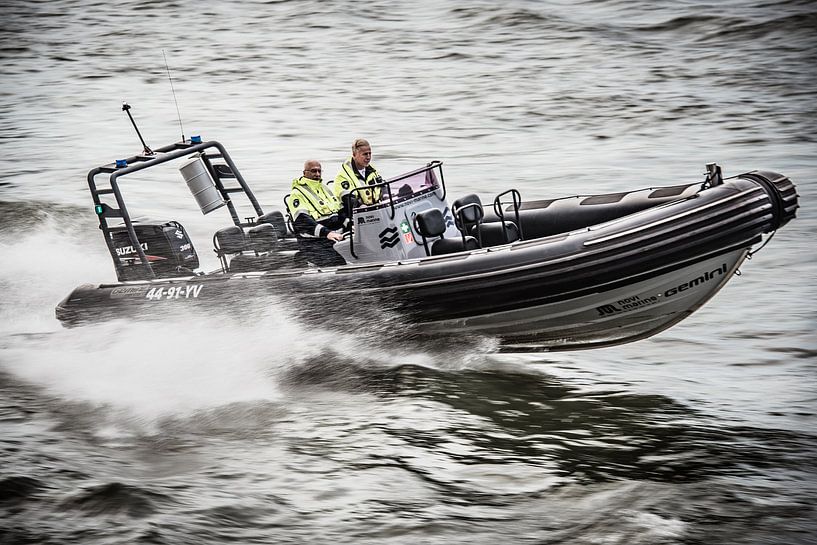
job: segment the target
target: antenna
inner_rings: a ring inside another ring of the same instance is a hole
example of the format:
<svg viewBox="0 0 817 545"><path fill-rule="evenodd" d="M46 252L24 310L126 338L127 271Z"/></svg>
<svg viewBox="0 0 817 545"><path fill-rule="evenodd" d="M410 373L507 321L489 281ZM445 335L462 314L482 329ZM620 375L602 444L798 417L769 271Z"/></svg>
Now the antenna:
<svg viewBox="0 0 817 545"><path fill-rule="evenodd" d="M145 142L130 112L131 107L128 103L123 101L122 110L126 112L143 146L143 151L144 155L154 155L154 153Z"/></svg>
<svg viewBox="0 0 817 545"><path fill-rule="evenodd" d="M176 108L182 137L181 140L183 143L185 140L184 131L182 123L182 119L180 113L179 108L171 75L168 62L163 48L162 52L165 63L168 76Z"/></svg>

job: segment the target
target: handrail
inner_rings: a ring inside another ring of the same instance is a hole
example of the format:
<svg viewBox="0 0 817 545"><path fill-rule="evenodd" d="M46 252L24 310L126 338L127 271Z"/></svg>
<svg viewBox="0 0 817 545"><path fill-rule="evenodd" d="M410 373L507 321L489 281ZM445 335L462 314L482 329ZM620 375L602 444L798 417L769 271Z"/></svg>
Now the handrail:
<svg viewBox="0 0 817 545"><path fill-rule="evenodd" d="M394 219L395 215L393 198L391 192L391 184L393 181L389 180L385 180L374 184L369 184L354 188L350 190L350 193L354 195L366 191L372 191L374 195L374 189L382 187L386 187L388 192L391 214L390 219ZM352 208L352 212L354 215L354 205ZM381 200L382 198L382 191L381 193Z"/></svg>
<svg viewBox="0 0 817 545"><path fill-rule="evenodd" d="M418 218L420 214L416 214L412 220L414 231L420 234L422 238L423 246L427 257L431 255L425 234L419 226L418 222Z"/></svg>
<svg viewBox="0 0 817 545"><path fill-rule="evenodd" d="M460 229L463 245L466 245L466 234L469 230L469 227L477 226L476 231L479 247L482 248L482 240L481 231L478 226L479 226L484 216L484 212L481 204L477 202L471 202L452 208L452 212L457 219L462 228ZM474 208L478 211L477 218L474 222L466 222L463 214L464 210L469 208Z"/></svg>
<svg viewBox="0 0 817 545"><path fill-rule="evenodd" d="M287 228L293 233L297 235L294 228L294 221L289 210L289 204L288 200L292 193L287 193L283 198L283 205L284 203L283 209L286 215L285 218Z"/></svg>
<svg viewBox="0 0 817 545"><path fill-rule="evenodd" d="M507 244L508 240L507 233L505 227L505 217L502 208L502 204L501 197L510 193L512 196L512 201L508 204L513 204L516 224L519 234L519 239L524 240L523 231L520 218L519 210L522 204L521 195L516 189L510 189L497 195L494 200L494 211L499 218L502 226L504 239Z"/></svg>

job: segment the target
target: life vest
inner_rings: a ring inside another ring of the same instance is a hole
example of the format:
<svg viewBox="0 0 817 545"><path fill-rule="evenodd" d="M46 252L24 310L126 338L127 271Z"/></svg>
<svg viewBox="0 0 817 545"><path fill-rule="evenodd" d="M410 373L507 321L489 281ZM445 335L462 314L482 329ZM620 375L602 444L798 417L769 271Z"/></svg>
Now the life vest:
<svg viewBox="0 0 817 545"><path fill-rule="evenodd" d="M320 221L337 214L341 207L340 200L327 189L320 180L314 180L304 177L293 180L291 192L287 199L287 207L293 222L300 214L308 214L316 221Z"/></svg>
<svg viewBox="0 0 817 545"><path fill-rule="evenodd" d="M379 179L379 175L373 165L368 165L371 169L365 180L360 179L357 172L352 165L352 159L350 158L342 164L341 169L334 180L333 189L335 196L339 199L348 194L354 189L376 184ZM381 195L381 187L371 189L366 189L354 193L363 205L370 205L379 202Z"/></svg>

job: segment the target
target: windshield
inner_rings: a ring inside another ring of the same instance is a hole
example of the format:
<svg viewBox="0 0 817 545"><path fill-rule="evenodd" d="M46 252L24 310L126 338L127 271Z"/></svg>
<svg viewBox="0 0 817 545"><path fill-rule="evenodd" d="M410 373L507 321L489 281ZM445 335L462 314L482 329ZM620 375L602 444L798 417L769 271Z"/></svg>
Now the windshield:
<svg viewBox="0 0 817 545"><path fill-rule="evenodd" d="M400 175L389 180L389 185L391 193L394 198L400 198L409 196L430 188L435 188L440 187L436 170L441 168L441 164L436 162L424 168Z"/></svg>
<svg viewBox="0 0 817 545"><path fill-rule="evenodd" d="M380 182L374 186L381 188L382 195L377 202L368 205L362 204L355 207L356 210L385 206L406 200L417 195L423 194L443 188L443 194L441 198L445 198L445 190L442 175L442 161L433 161L423 167ZM371 190L373 186L361 186L350 190L354 194Z"/></svg>

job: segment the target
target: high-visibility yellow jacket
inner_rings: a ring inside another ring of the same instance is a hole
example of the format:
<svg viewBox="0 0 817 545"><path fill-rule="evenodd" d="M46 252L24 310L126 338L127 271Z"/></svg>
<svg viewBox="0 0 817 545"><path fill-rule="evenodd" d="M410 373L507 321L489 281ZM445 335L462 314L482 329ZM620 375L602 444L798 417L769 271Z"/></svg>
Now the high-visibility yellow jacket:
<svg viewBox="0 0 817 545"><path fill-rule="evenodd" d="M339 218L341 206L340 200L325 187L321 180L314 180L304 177L300 178L293 180L291 193L287 198L287 207L298 235L309 237L325 237L329 231L342 227L343 219Z"/></svg>
<svg viewBox="0 0 817 545"><path fill-rule="evenodd" d="M342 164L341 168L334 181L333 186L334 195L342 199L356 188L364 187L368 185L374 185L380 181L380 177L374 166L370 164L366 169L365 177L361 177L354 165L351 157ZM381 193L381 188L367 189L353 193L361 204L370 205L380 201Z"/></svg>

